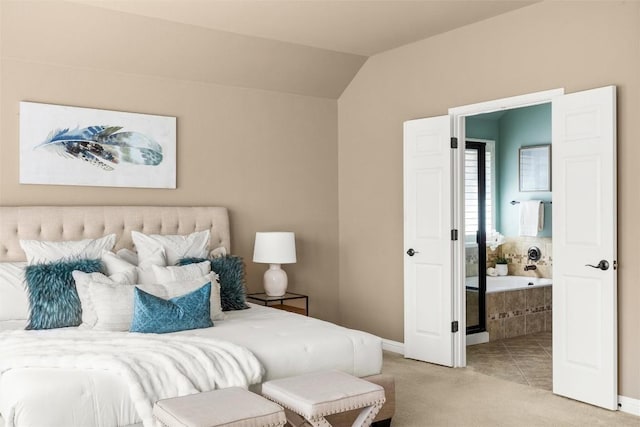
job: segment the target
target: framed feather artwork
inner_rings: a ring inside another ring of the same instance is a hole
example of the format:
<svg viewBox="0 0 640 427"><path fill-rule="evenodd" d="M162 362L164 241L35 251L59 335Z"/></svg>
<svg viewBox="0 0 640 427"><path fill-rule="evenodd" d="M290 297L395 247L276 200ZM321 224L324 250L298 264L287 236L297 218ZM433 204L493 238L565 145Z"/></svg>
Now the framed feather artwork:
<svg viewBox="0 0 640 427"><path fill-rule="evenodd" d="M69 185L176 189L176 118L172 117L75 107L28 102L20 102L20 184Z"/></svg>

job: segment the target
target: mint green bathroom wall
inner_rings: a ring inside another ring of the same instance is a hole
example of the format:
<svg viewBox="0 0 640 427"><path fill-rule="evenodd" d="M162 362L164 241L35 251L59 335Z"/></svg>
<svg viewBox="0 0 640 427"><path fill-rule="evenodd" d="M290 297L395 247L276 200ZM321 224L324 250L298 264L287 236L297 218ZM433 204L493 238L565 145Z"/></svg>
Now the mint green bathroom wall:
<svg viewBox="0 0 640 427"><path fill-rule="evenodd" d="M496 157L498 157L499 135L499 123L496 115L491 113L475 116L467 117L465 121L465 133L467 138L472 139L482 139L495 141L496 145ZM496 177L495 200L500 200L500 190L499 171L496 167ZM495 218L496 230L499 230L500 218L500 209L496 209L495 214Z"/></svg>
<svg viewBox="0 0 640 427"><path fill-rule="evenodd" d="M499 136L499 128L497 119L481 118L488 115L481 115L479 116L474 116L466 118L465 125L465 131L467 138L471 138L491 140L497 141Z"/></svg>
<svg viewBox="0 0 640 427"><path fill-rule="evenodd" d="M551 202L552 192L519 192L518 164L519 148L523 146L546 144L551 144L551 104L543 104L508 111L499 119L498 124L500 141L497 145L498 156L498 168L497 178L500 191L498 197L498 229L504 236L519 236L519 206L509 204L513 200L518 201L536 199ZM552 204L544 203L544 227L537 237L552 237Z"/></svg>

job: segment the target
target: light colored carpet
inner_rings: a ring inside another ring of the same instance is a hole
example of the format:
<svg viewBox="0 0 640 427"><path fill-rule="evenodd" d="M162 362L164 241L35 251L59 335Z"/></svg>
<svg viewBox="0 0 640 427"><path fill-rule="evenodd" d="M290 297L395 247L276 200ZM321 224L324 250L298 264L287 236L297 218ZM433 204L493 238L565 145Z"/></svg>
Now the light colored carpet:
<svg viewBox="0 0 640 427"><path fill-rule="evenodd" d="M458 426L577 426L627 426L640 427L640 417L616 411L609 411L558 396L548 391L491 377L465 368L453 369L407 359L395 353L385 352L384 357L383 373L394 375L396 382L396 412L391 427Z"/></svg>

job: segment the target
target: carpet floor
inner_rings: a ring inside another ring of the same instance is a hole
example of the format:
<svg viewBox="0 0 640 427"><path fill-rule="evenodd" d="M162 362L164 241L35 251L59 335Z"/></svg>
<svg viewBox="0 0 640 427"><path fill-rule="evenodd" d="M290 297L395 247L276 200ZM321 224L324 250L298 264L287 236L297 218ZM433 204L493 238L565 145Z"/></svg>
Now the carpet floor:
<svg viewBox="0 0 640 427"><path fill-rule="evenodd" d="M384 357L383 373L394 375L396 383L396 411L391 427L456 426L520 426L524 427L543 426L621 426L640 427L640 417L616 411L609 411L555 395L549 391L492 377L466 368L453 369L407 359L395 353L385 352Z"/></svg>

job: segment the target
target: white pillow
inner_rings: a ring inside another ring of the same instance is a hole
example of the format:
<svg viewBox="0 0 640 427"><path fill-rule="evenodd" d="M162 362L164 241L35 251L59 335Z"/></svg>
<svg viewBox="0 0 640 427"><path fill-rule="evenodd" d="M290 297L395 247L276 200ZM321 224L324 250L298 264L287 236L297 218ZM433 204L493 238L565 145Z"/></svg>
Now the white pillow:
<svg viewBox="0 0 640 427"><path fill-rule="evenodd" d="M116 238L116 234L111 234L97 239L88 239L73 241L49 241L27 240L20 240L19 242L26 255L28 264L44 263L57 261L63 259L79 259L83 258L92 259L97 259L101 258L102 252L111 250L115 244Z"/></svg>
<svg viewBox="0 0 640 427"><path fill-rule="evenodd" d="M166 287L167 296L162 298L168 299L183 295L198 289L207 283L211 283L210 312L212 321L217 320L223 320L226 318L226 314L222 311L221 300L221 290L220 283L218 282L216 273L212 272L198 279L183 281L170 282L156 286L162 286Z"/></svg>
<svg viewBox="0 0 640 427"><path fill-rule="evenodd" d="M145 267L149 265L175 265L182 258L194 257L197 258L206 258L208 253L208 248L210 236L210 230L205 230L184 236L180 235L148 235L135 231L131 232L132 238L138 254L139 264L140 267ZM166 264L161 264L150 261L157 252L159 248L163 248L166 256Z"/></svg>
<svg viewBox="0 0 640 427"><path fill-rule="evenodd" d="M151 266L150 267L143 269L139 267L137 267L138 284L155 284L156 282L156 277L154 272Z"/></svg>
<svg viewBox="0 0 640 427"><path fill-rule="evenodd" d="M137 266L138 264L138 256L136 252L132 250L125 248L119 249L116 253L120 258L128 262L133 265Z"/></svg>
<svg viewBox="0 0 640 427"><path fill-rule="evenodd" d="M4 262L0 264L0 321L11 320L21 320L29 318L29 305L28 294L25 285L25 272L26 262Z"/></svg>
<svg viewBox="0 0 640 427"><path fill-rule="evenodd" d="M124 260L114 253L109 251L104 251L101 258L105 272L113 281L122 283L131 284L137 283L137 267Z"/></svg>
<svg viewBox="0 0 640 427"><path fill-rule="evenodd" d="M118 284L100 273L85 273L75 270L73 273L82 307L82 326L98 330L121 331L128 331L131 325L134 309L134 286ZM220 301L220 285L215 280L213 273L193 280L163 284L156 284L136 285L140 289L159 297L167 299L182 295L195 290L210 282L211 288L210 308L212 320L220 320L225 318Z"/></svg>
<svg viewBox="0 0 640 427"><path fill-rule="evenodd" d="M81 326L85 327L95 325L98 319L89 288L97 283L122 287L127 286L131 286L131 283L124 283L116 281L108 277L101 273L96 272L92 273L87 273L80 271L73 271L72 275L75 282L76 288L82 309L82 322Z"/></svg>
<svg viewBox="0 0 640 427"><path fill-rule="evenodd" d="M135 267L137 278L137 283L144 284L151 284L156 283L155 276L152 265L166 266L166 259L164 247L157 247L147 253L147 257L142 263L138 264L138 255L131 250L125 249L118 251L118 256L133 265L138 265ZM131 283L136 283L135 281Z"/></svg>
<svg viewBox="0 0 640 427"><path fill-rule="evenodd" d="M155 283L163 284L171 282L190 280L205 276L211 272L211 264L208 260L203 262L190 264L182 266L175 266L161 267L153 264L152 268L155 276ZM218 280L217 273L215 279Z"/></svg>

